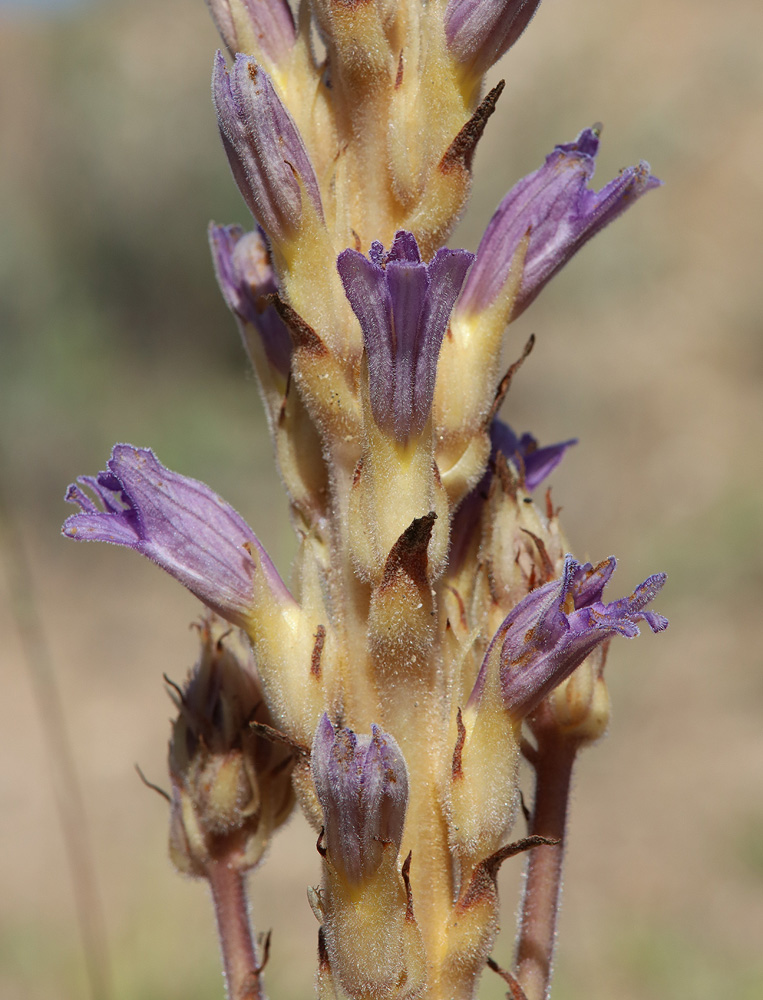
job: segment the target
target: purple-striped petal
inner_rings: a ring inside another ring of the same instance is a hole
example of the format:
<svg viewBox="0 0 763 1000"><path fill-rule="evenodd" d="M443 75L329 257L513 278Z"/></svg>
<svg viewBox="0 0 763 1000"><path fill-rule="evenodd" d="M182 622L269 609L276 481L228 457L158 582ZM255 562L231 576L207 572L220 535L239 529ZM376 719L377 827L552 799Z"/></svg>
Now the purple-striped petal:
<svg viewBox="0 0 763 1000"><path fill-rule="evenodd" d="M483 686L489 662L498 655L502 695L507 709L516 720L526 716L602 642L616 634L632 637L639 635L638 623L645 622L654 633L667 628L668 620L654 611L644 611L665 583L665 573L651 576L629 597L605 604L600 600L604 586L614 571L616 563L613 557L594 568L590 563L581 564L568 554L561 578L534 590L510 612L496 633L486 654L472 698L477 701Z"/></svg>
<svg viewBox="0 0 763 1000"><path fill-rule="evenodd" d="M370 736L358 736L350 729L333 727L325 713L319 722L312 750L312 771L318 797L323 809L326 850L333 866L342 871L350 882L358 884L378 870L386 844L399 849L402 838L408 794L408 777L404 758L394 738L374 725Z"/></svg>
<svg viewBox="0 0 763 1000"><path fill-rule="evenodd" d="M453 55L476 75L481 75L503 55L520 37L540 4L540 0L449 0L445 14L445 30L448 47Z"/></svg>
<svg viewBox="0 0 763 1000"><path fill-rule="evenodd" d="M217 280L228 307L244 322L254 326L261 339L270 365L285 377L289 374L291 355L291 338L287 328L272 304L267 301L268 296L278 291L278 286L271 266L266 243L260 230L245 233L238 225L222 226L210 224L208 234Z"/></svg>
<svg viewBox="0 0 763 1000"><path fill-rule="evenodd" d="M214 66L212 90L221 135L235 179L250 210L271 239L280 241L296 232L302 219L302 188L312 201L317 212L322 215L320 193L314 171L300 134L293 120L279 98L267 73L250 57L238 54L229 74L223 54L218 51Z"/></svg>
<svg viewBox="0 0 763 1000"><path fill-rule="evenodd" d="M250 38L254 40L264 55L274 63L282 61L290 52L296 39L296 33L293 15L286 0L240 0L235 6L235 14L230 0L206 0L218 30L231 55L247 50L247 44Z"/></svg>
<svg viewBox="0 0 763 1000"><path fill-rule="evenodd" d="M600 131L586 128L573 143L556 146L542 167L519 182L505 197L492 217L478 249L476 260L465 284L458 308L463 313L475 313L485 308L497 298L509 273L510 266L521 241L529 234L521 284L512 312L515 319L533 300L548 281L589 239L621 214L643 194L662 183L650 173L649 165L643 161L638 166L625 169L599 192L591 191L587 185L594 172Z"/></svg>
<svg viewBox="0 0 763 1000"><path fill-rule="evenodd" d="M473 257L468 251L440 249L427 265L421 262L417 245L412 233L399 231L387 255L379 243L372 244L369 258L350 248L339 255L337 266L347 297L361 325L368 364L371 405L376 423L402 443L422 432L431 411L438 356L450 315Z"/></svg>
<svg viewBox="0 0 763 1000"><path fill-rule="evenodd" d="M245 626L253 605L256 568L253 553L257 554L266 586L278 600L293 603L291 596L252 530L235 510L204 484L171 471L161 464L151 450L120 443L114 447L107 469L95 477L81 477L79 481L93 491L95 502L75 483L69 487L65 499L80 506L82 512L67 518L62 530L64 535L79 541L100 541L129 547L148 557L182 583L204 603L234 624Z"/></svg>

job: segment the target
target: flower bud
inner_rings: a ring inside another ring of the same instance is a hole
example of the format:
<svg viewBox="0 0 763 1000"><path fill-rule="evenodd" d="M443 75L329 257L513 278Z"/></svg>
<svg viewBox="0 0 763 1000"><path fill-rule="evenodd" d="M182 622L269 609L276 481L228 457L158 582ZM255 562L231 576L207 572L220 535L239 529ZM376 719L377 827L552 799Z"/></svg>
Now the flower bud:
<svg viewBox="0 0 763 1000"><path fill-rule="evenodd" d="M258 865L274 831L287 819L294 802L291 784L291 751L283 744L272 742L255 733L250 724L255 721L269 725L271 721L253 665L251 653L219 619L209 615L200 625L201 655L183 690L171 689L170 694L178 710L169 747L169 767L172 786L170 856L181 872L204 878L209 864L222 859L242 872Z"/></svg>
<svg viewBox="0 0 763 1000"><path fill-rule="evenodd" d="M541 0L449 0L445 15L445 31L448 46L454 57L475 76L481 76L518 40L537 10Z"/></svg>
<svg viewBox="0 0 763 1000"><path fill-rule="evenodd" d="M242 53L254 55L267 60L272 64L283 62L290 53L296 38L294 19L290 8L286 0L206 0L218 30L231 55Z"/></svg>
<svg viewBox="0 0 763 1000"><path fill-rule="evenodd" d="M349 729L334 729L325 714L317 729L312 755L312 769L317 791L324 813L327 856L334 868L340 871L350 883L359 884L377 872L387 854L396 854L401 842L408 795L408 778L405 762L395 740L373 725L371 736L357 736Z"/></svg>
<svg viewBox="0 0 763 1000"><path fill-rule="evenodd" d="M319 723L312 749L312 772L324 817L324 847L318 846L324 857L324 880L317 908L325 943L325 968L330 968L347 996L414 998L423 990L426 972L421 934L413 917L406 869L397 866L408 798L408 776L405 761L394 738L373 725L371 736L357 736L351 729L334 728L325 713Z"/></svg>
<svg viewBox="0 0 763 1000"><path fill-rule="evenodd" d="M222 53L218 52L214 66L212 88L220 132L236 182L250 210L276 247L295 238L309 204L315 217L322 217L321 199L316 177L302 138L291 116L279 97L268 74L250 57L238 55L229 73Z"/></svg>
<svg viewBox="0 0 763 1000"><path fill-rule="evenodd" d="M239 321L245 347L261 381L265 378L264 366L258 363L263 352L270 380L276 375L281 398L289 374L292 344L288 329L276 310L269 297L278 292L278 286L270 261L266 242L260 229L245 233L239 225L221 226L210 224L208 234L217 280L226 303Z"/></svg>

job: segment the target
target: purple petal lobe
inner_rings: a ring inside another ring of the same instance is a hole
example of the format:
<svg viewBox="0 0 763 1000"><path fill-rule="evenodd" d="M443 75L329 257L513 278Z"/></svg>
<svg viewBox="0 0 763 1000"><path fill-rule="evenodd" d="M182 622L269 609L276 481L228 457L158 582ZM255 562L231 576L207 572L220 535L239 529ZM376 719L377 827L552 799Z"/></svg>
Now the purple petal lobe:
<svg viewBox="0 0 763 1000"><path fill-rule="evenodd" d="M468 251L440 249L428 265L421 262L418 247L412 234L400 230L386 256L378 243L373 244L368 258L354 250L346 250L338 256L337 266L347 297L361 325L367 357L372 411L377 424L402 442L422 432L431 411L438 356L450 315L473 257Z"/></svg>
<svg viewBox="0 0 763 1000"><path fill-rule="evenodd" d="M358 884L375 873L381 863L385 848L393 844L396 852L401 844L408 794L408 778L405 762L395 739L373 725L371 736L358 736L350 729L334 728L325 713L319 722L312 750L312 771L319 800L323 809L326 849L332 865L343 872L349 881Z"/></svg>
<svg viewBox="0 0 763 1000"><path fill-rule="evenodd" d="M586 129L571 143L557 146L538 170L522 179L504 198L487 227L459 303L459 311L478 312L496 299L506 281L512 260L523 238L529 234L521 284L512 314L515 319L533 300L547 282L589 239L621 214L643 194L662 183L650 173L647 163L625 169L598 193L586 187L594 172L599 136L598 129Z"/></svg>
<svg viewBox="0 0 763 1000"><path fill-rule="evenodd" d="M302 187L313 202L317 212L322 215L320 193L312 165L297 127L279 98L267 73L250 57L238 54L229 74L222 53L218 51L214 66L212 90L221 135L235 179L250 210L271 239L281 240L294 234L302 219Z"/></svg>
<svg viewBox="0 0 763 1000"><path fill-rule="evenodd" d="M519 38L538 8L541 0L449 0L445 14L445 24L446 40L451 53L477 75L481 75L504 54Z"/></svg>
<svg viewBox="0 0 763 1000"><path fill-rule="evenodd" d="M552 445L539 447L535 438L530 433L525 433L519 438L505 422L495 419L490 429L493 457L500 451L509 460L521 459L524 469L526 489L532 492L559 464L568 448L578 443L577 439L571 439Z"/></svg>
<svg viewBox="0 0 763 1000"><path fill-rule="evenodd" d="M486 654L472 698L479 697L490 657L497 650L499 655L501 687L505 705L514 718L521 718L530 713L548 693L562 681L602 642L616 634L632 637L639 635L638 623L645 622L654 633L663 630L669 622L662 615L642 609L658 594L666 579L665 573L650 577L629 597L606 604L600 602L603 588L615 569L615 561L612 557L594 568L590 563L581 564L568 554L561 578L534 590L510 612L496 633Z"/></svg>
<svg viewBox="0 0 763 1000"><path fill-rule="evenodd" d="M209 224L209 239L217 280L227 305L243 322L251 324L258 331L270 364L285 377L289 374L291 355L291 338L287 328L272 304L267 301L268 296L278 291L278 286L270 261L266 242L260 230L245 233L240 226L220 226Z"/></svg>
<svg viewBox="0 0 763 1000"><path fill-rule="evenodd" d="M416 239L410 232L400 230L396 234L389 252L384 259L384 262L397 261L406 261L413 264L417 264L421 263L421 258Z"/></svg>
<svg viewBox="0 0 763 1000"><path fill-rule="evenodd" d="M100 541L127 546L145 555L172 575L211 608L237 625L244 625L251 610L254 597L255 562L252 553L257 553L266 585L279 600L293 602L279 575L255 535L238 513L204 484L173 472L162 465L151 450L121 444L114 447L107 469L95 478L83 477L79 480L93 491L97 504L75 483L69 487L65 499L80 506L83 511L68 518L62 529L65 536L83 541Z"/></svg>

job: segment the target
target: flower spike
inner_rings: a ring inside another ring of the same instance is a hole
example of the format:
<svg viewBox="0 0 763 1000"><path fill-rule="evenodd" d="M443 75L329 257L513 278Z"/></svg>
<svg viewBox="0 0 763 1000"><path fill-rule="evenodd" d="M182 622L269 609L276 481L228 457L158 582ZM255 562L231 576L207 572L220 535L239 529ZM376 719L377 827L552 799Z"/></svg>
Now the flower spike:
<svg viewBox="0 0 763 1000"><path fill-rule="evenodd" d="M654 633L665 630L668 620L656 612L643 610L665 584L666 573L651 576L638 587L631 596L604 605L601 600L603 589L617 565L613 556L595 567L577 562L571 555L566 555L562 577L533 591L510 612L496 633L486 654L471 700L478 701L489 664L497 657L504 703L513 718L520 719L530 713L549 692L571 674L598 645L615 634L631 638L639 634L638 622L645 622Z"/></svg>
<svg viewBox="0 0 763 1000"><path fill-rule="evenodd" d="M67 518L61 533L78 541L102 541L135 549L166 570L213 610L236 625L245 626L253 605L255 580L258 564L271 593L282 603L295 603L258 539L240 515L204 484L169 470L161 464L151 450L118 443L114 448L106 469L96 477L82 476L78 481L91 489L101 507L75 483L69 486L65 499L80 506L82 512Z"/></svg>
<svg viewBox="0 0 763 1000"><path fill-rule="evenodd" d="M530 998L548 997L569 780L577 749L603 735L610 713L603 667L613 635L663 630L668 621L648 607L666 578L653 575L625 599L604 601L615 559L594 566L573 560L549 489L543 506L532 496L575 441L545 445L495 419L535 338L506 370L500 365L504 330L583 244L658 182L645 163L627 169L599 191L590 188L599 144L598 126L559 146L502 199L475 254L445 246L473 185L473 155L504 87L501 81L482 97L485 71L520 38L541 0L206 0L224 42L213 64L212 97L224 149L255 226L209 226L209 238L218 282L252 363L296 538L292 598L247 522L207 486L164 468L150 450L117 444L104 471L71 484L66 499L79 507L63 526L65 536L134 548L166 570L216 613L202 622L200 659L185 688L170 685L178 711L170 754L172 855L180 869L208 880L214 901L229 998L263 997L267 944L256 948L243 877L262 860L267 843L296 800L315 831L321 882L307 893L319 926L318 1000L474 1000L499 929L498 865L521 849L533 847L511 993ZM513 843L523 755L536 776L531 836Z"/></svg>
<svg viewBox="0 0 763 1000"><path fill-rule="evenodd" d="M583 130L573 142L556 146L541 168L525 177L506 195L493 216L479 246L476 259L457 307L459 313L477 313L496 300L509 274L514 255L523 239L529 235L523 266L523 275L511 315L514 319L531 303L543 287L588 240L621 214L645 193L662 183L650 173L649 165L643 161L637 166L627 168L597 193L586 187L594 172L601 126Z"/></svg>
<svg viewBox="0 0 763 1000"><path fill-rule="evenodd" d="M350 248L339 255L337 266L348 300L360 323L368 360L371 407L377 424L402 443L422 432L431 411L438 356L451 311L473 258L472 254L464 250L439 249L429 264L422 264L414 235L399 230L387 255L379 243L373 243L368 257Z"/></svg>

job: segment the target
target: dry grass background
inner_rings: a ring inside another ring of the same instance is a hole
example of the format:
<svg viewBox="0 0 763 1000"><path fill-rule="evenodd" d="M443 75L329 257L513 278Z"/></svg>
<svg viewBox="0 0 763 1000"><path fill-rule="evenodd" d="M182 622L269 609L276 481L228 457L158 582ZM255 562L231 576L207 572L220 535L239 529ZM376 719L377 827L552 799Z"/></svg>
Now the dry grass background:
<svg viewBox="0 0 763 1000"><path fill-rule="evenodd" d="M609 737L580 761L575 788L555 1000L755 1000L763 995L763 686L761 453L763 146L763 10L757 0L718 4L709 0L546 0L527 34L500 68L508 86L478 159L473 204L455 243L473 247L502 193L551 149L597 119L606 124L597 180L602 184L622 166L646 156L666 184L600 237L561 274L510 334L510 353L534 330L539 344L512 390L504 411L512 423L548 441L578 434L581 442L553 479L578 556L619 555L618 585L624 592L650 572L665 568L671 579L657 606L672 619L666 635L615 644L608 666L615 711ZM126 552L67 544L58 537L64 486L78 473L100 469L114 440L153 445L166 464L211 483L246 515L285 573L292 549L255 390L236 351L234 325L217 300L205 246L205 221L246 221L219 149L207 93L214 34L202 2L104 2L52 18L0 12L0 116L3 123L0 265L4 479L26 545L83 789L113 968L115 999L199 1000L222 995L210 910L203 887L176 877L166 859L165 805L137 782L133 761L161 784L170 707L160 688L162 670L179 679L193 660L195 602L161 573ZM45 738L1 577L0 811L0 998L67 1000L87 996L70 883L55 813ZM258 927L275 929L269 981L274 999L311 996L315 929L304 886L318 878L313 836L295 819L251 883ZM494 956L509 964L518 871L505 871L505 927ZM485 977L483 1000L503 995L499 981Z"/></svg>

